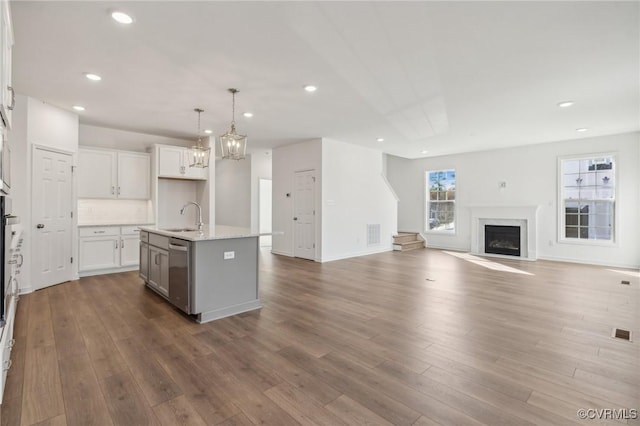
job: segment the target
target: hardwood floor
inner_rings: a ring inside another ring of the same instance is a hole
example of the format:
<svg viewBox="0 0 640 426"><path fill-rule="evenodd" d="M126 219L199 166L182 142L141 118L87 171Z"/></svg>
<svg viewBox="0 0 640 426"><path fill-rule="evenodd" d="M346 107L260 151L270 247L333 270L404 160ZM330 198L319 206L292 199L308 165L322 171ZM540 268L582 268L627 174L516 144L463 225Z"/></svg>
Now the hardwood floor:
<svg viewBox="0 0 640 426"><path fill-rule="evenodd" d="M579 420L577 409L640 409L640 351L637 341L629 342L610 337L613 326L631 330L636 341L640 331L640 279L637 271L542 261L486 260L476 262L438 250L424 249L406 252L391 252L323 264L260 253L260 288L264 309L200 325L185 317L143 285L135 272L85 278L35 292L20 299L15 328L16 343L1 411L1 425L252 425L256 424L373 425L501 425L640 424L636 420ZM501 271L501 264L515 268L516 272Z"/></svg>

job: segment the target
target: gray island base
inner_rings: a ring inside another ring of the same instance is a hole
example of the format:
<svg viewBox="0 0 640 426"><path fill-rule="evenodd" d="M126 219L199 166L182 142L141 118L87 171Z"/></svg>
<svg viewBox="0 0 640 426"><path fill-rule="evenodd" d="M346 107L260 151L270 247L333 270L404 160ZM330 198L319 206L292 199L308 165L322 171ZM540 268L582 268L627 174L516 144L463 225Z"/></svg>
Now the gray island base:
<svg viewBox="0 0 640 426"><path fill-rule="evenodd" d="M140 275L148 287L159 294L176 307L186 313L193 316L197 322L202 323L261 308L258 290L258 235L250 233L249 229L221 226L210 227L206 225L202 231L178 229L161 229L153 227L141 227L140 240Z"/></svg>

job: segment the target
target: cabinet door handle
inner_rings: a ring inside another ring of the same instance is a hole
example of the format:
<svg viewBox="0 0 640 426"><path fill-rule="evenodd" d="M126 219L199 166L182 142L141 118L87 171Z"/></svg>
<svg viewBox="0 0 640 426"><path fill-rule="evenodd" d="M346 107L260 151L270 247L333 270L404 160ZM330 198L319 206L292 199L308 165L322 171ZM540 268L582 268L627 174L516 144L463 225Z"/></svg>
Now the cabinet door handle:
<svg viewBox="0 0 640 426"><path fill-rule="evenodd" d="M154 261L155 264L158 265L159 265L159 263L158 258L159 254L155 254Z"/></svg>
<svg viewBox="0 0 640 426"><path fill-rule="evenodd" d="M15 342L15 339L11 339L8 344L8 348L13 348L15 344L16 340Z"/></svg>
<svg viewBox="0 0 640 426"><path fill-rule="evenodd" d="M101 231L93 231L95 235L96 234L102 234L106 232L103 230L99 230Z"/></svg>
<svg viewBox="0 0 640 426"><path fill-rule="evenodd" d="M121 189L119 185L118 187L117 194L120 195L121 191Z"/></svg>
<svg viewBox="0 0 640 426"><path fill-rule="evenodd" d="M120 243L121 248L124 248L124 240L122 239L121 238Z"/></svg>
<svg viewBox="0 0 640 426"><path fill-rule="evenodd" d="M7 371L11 368L12 364L12 359L7 360L9 361L5 361L5 365L6 365L3 370L6 371Z"/></svg>
<svg viewBox="0 0 640 426"><path fill-rule="evenodd" d="M115 244L115 249L119 248L118 247L118 242L116 239Z"/></svg>
<svg viewBox="0 0 640 426"><path fill-rule="evenodd" d="M20 253L17 255L20 256L20 261L18 265L18 267L21 267L23 264L24 260L24 256Z"/></svg>
<svg viewBox="0 0 640 426"><path fill-rule="evenodd" d="M7 106L9 110L13 110L15 107L15 91L13 87L11 86L7 86L7 88L10 92L11 90L11 105Z"/></svg>
<svg viewBox="0 0 640 426"><path fill-rule="evenodd" d="M115 195L115 188L113 185L111 188L111 194L114 195Z"/></svg>

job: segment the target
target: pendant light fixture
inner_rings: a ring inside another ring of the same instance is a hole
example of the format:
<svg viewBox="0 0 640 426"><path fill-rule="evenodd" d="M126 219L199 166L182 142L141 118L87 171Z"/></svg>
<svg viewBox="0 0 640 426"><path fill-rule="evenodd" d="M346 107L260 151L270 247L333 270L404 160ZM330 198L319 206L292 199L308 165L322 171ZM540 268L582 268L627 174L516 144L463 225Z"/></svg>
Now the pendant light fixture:
<svg viewBox="0 0 640 426"><path fill-rule="evenodd" d="M205 111L200 108L195 108L194 111L198 113L198 125L197 142L195 146L191 147L190 152L190 167L202 168L206 168L209 164L210 153L211 147L204 147L202 144L200 125L201 113Z"/></svg>
<svg viewBox="0 0 640 426"><path fill-rule="evenodd" d="M245 158L246 153L247 135L237 135L235 127L235 94L239 92L236 88L229 88L228 90L232 95L232 118L231 127L229 131L219 137L220 141L221 154L223 159L241 160Z"/></svg>

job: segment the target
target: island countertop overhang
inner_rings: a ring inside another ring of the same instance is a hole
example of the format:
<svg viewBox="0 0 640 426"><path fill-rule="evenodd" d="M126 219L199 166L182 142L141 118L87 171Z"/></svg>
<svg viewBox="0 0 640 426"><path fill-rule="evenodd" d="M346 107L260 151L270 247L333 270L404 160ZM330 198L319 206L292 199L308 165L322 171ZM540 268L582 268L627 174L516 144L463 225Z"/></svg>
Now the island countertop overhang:
<svg viewBox="0 0 640 426"><path fill-rule="evenodd" d="M193 231L173 231L174 228L163 228L156 226L141 226L140 229L144 231L154 233L165 236L190 241L201 241L227 239L257 237L260 235L253 232L248 228L219 225L212 226L208 225L204 225L202 231L195 230Z"/></svg>

